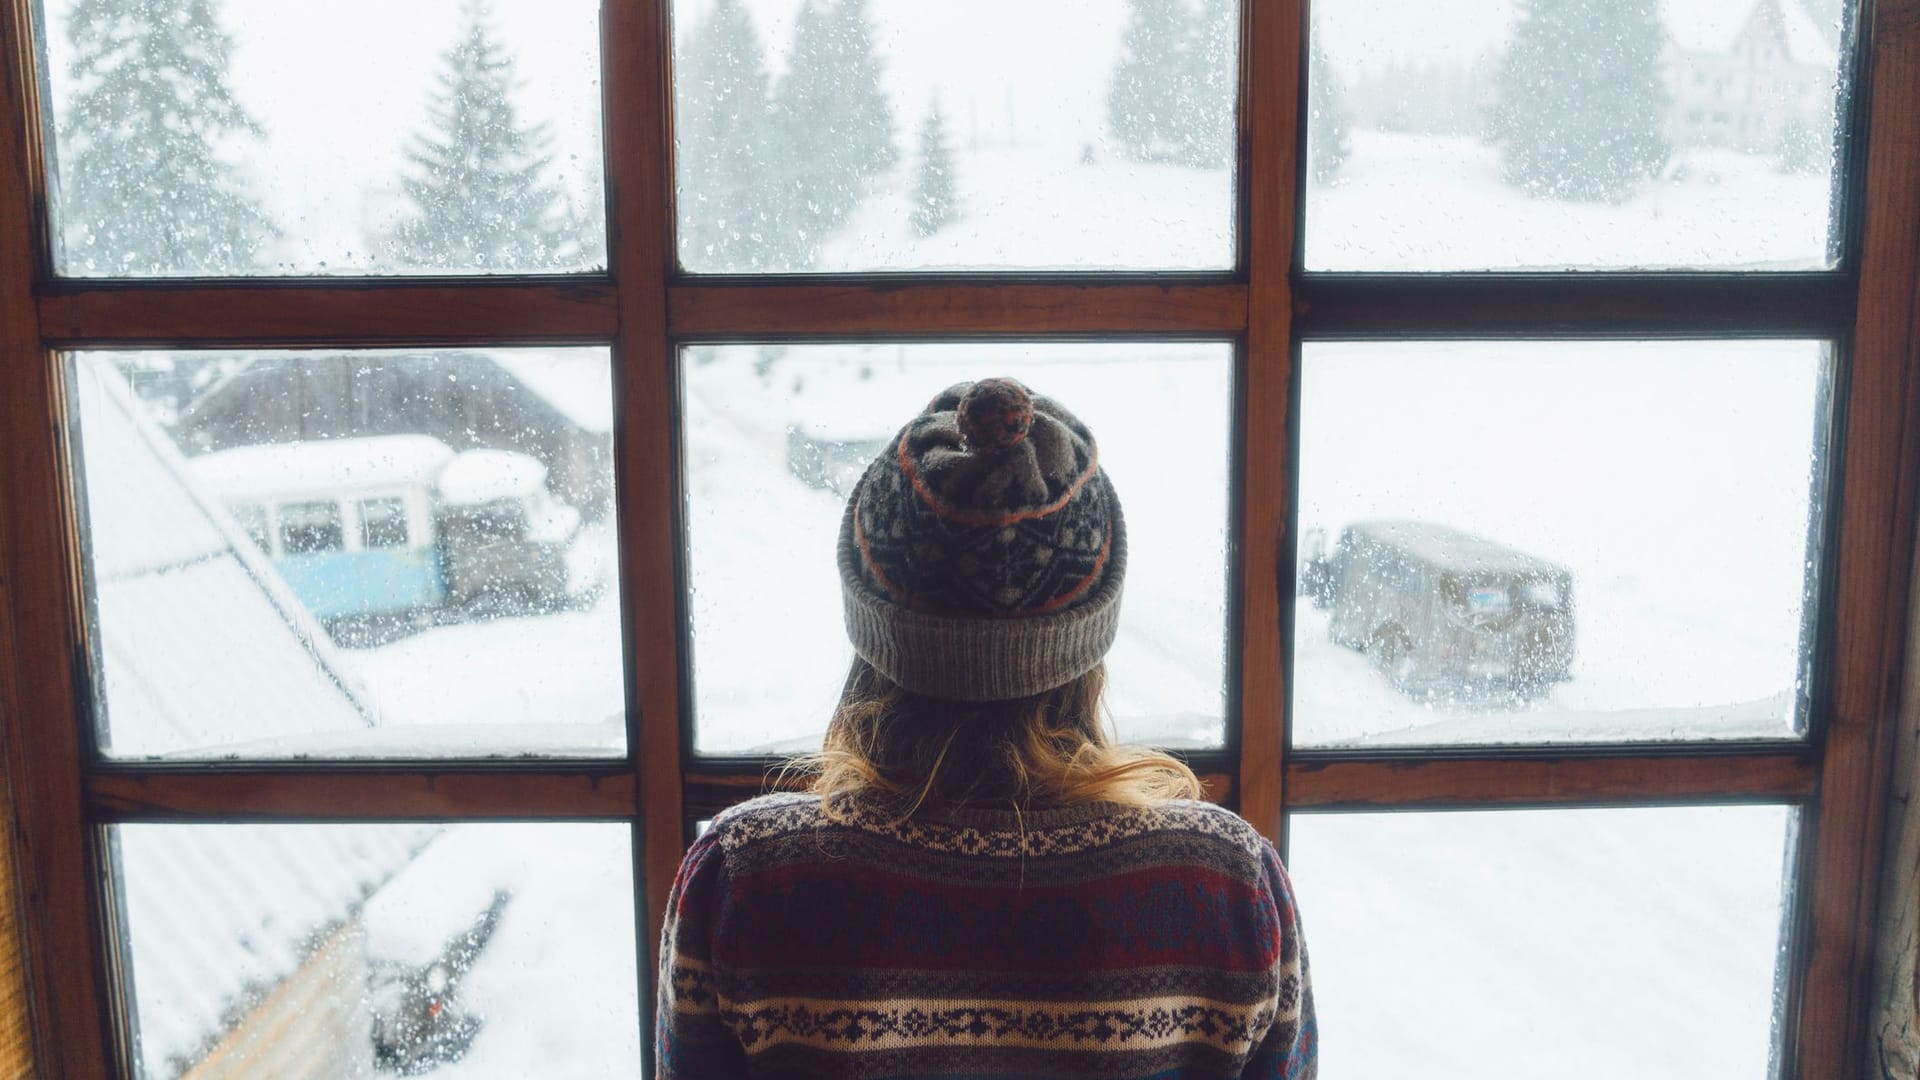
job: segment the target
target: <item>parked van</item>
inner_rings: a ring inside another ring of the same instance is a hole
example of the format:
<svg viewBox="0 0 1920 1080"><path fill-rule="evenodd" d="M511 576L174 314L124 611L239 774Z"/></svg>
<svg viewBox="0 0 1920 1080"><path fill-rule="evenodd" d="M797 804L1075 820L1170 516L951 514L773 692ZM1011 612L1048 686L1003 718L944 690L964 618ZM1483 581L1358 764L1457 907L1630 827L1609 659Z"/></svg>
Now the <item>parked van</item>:
<svg viewBox="0 0 1920 1080"><path fill-rule="evenodd" d="M1570 677L1575 641L1572 575L1566 568L1483 537L1447 526L1408 520L1362 522L1344 529L1331 557L1320 550L1325 541L1314 535L1304 538L1300 585L1316 606L1330 611L1329 634L1334 642L1364 652L1393 685L1412 696L1425 697L1492 689L1531 697Z"/></svg>
<svg viewBox="0 0 1920 1080"><path fill-rule="evenodd" d="M545 466L528 455L486 448L459 453L427 435L395 435L258 445L221 451L190 459L196 476L270 559L295 595L334 633L399 622L425 623L477 604L502 601L549 606L583 600L598 591L600 570L575 549L581 515L547 490Z"/></svg>

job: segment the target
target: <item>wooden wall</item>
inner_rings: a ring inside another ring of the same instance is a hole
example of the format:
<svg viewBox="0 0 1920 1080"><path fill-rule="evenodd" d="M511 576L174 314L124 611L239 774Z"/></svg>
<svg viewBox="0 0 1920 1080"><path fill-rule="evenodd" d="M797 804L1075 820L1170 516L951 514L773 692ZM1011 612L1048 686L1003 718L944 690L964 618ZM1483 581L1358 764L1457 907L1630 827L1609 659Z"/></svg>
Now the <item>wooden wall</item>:
<svg viewBox="0 0 1920 1080"><path fill-rule="evenodd" d="M1888 824L1887 856L1877 946L1873 1036L1868 1047L1867 1076L1881 1080L1909 1080L1920 1075L1920 560L1917 556L1913 595L1901 719L1891 751L1896 756Z"/></svg>

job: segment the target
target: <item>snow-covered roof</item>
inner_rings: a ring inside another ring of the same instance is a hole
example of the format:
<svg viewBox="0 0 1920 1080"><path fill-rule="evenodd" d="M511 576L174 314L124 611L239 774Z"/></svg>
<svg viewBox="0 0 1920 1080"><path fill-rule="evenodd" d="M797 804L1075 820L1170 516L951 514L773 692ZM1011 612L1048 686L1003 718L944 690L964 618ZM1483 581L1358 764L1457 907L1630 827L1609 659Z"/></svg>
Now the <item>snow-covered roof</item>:
<svg viewBox="0 0 1920 1080"><path fill-rule="evenodd" d="M1823 29L1798 0L1662 0L1662 19L1675 44L1687 52L1728 53L1751 20L1758 18L1778 19L1790 57L1797 63L1833 69L1837 62L1838 25Z"/></svg>
<svg viewBox="0 0 1920 1080"><path fill-rule="evenodd" d="M111 752L126 756L205 756L236 740L284 735L364 730L370 723L363 692L319 626L214 499L197 488L185 458L140 411L129 390L112 376L110 363L82 363L77 371L81 458L103 691Z"/></svg>
<svg viewBox="0 0 1920 1080"><path fill-rule="evenodd" d="M483 354L572 422L588 432L609 433L613 430L614 414L609 367L604 354L587 350L502 349L489 351Z"/></svg>
<svg viewBox="0 0 1920 1080"><path fill-rule="evenodd" d="M135 825L118 828L118 847L126 904L137 1019L138 1057L148 1078L173 1078L188 1070L270 989L299 968L328 934L355 916L366 899L405 866L439 831L437 827L398 825Z"/></svg>
<svg viewBox="0 0 1920 1080"><path fill-rule="evenodd" d="M455 454L446 443L427 435L409 434L262 444L220 451L192 458L192 467L200 482L227 499L288 497L392 486L429 486Z"/></svg>
<svg viewBox="0 0 1920 1080"><path fill-rule="evenodd" d="M368 720L361 693L319 628L215 501L195 487L185 458L145 416L108 361L77 364L81 467L98 631L99 676L113 754L128 756L206 756L245 738L365 731ZM138 1014L139 1055L147 1077L172 1077L222 1035L260 992L297 970L320 935L351 917L360 901L406 863L431 833L412 827L343 826L310 828L293 844L285 827L134 825L117 830Z"/></svg>
<svg viewBox="0 0 1920 1080"><path fill-rule="evenodd" d="M499 499L519 498L538 491L544 486L548 469L537 460L525 454L497 449L475 449L456 455L438 475L438 488L442 501L454 505L471 505Z"/></svg>

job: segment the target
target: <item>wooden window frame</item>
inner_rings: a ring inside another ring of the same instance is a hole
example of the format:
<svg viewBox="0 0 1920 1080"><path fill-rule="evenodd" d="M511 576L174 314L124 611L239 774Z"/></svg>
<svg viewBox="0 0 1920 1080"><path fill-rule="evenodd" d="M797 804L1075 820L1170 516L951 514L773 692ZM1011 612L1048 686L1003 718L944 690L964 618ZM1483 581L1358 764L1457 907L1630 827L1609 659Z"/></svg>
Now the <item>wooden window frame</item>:
<svg viewBox="0 0 1920 1080"><path fill-rule="evenodd" d="M682 485L678 469L678 347L713 340L1204 337L1234 341L1236 419L1229 740L1223 750L1191 754L1211 793L1280 841L1289 810L1781 802L1804 808L1782 1075L1848 1079L1864 1068L1874 907L1905 638L1920 465L1920 138L1920 0L1863 0L1853 244L1839 270L1813 274L1339 275L1298 272L1299 128L1306 0L1244 0L1237 269L1224 274L886 275L719 279L681 275L672 253L667 0L604 0L602 19L610 271L565 277L119 282L57 279L50 270L40 104L26 0L0 0L0 568L0 747L6 758L20 949L38 1073L52 1078L125 1075L129 1045L103 840L106 826L133 821L620 820L634 825L643 1008L664 896L692 821L762 789L768 759L692 757L687 724ZM618 420L615 438L629 753L614 761L160 764L101 761L92 748L77 513L67 481L68 433L59 352L80 347L439 346L591 343L612 347ZM1380 751L1289 750L1286 682L1292 587L1296 351L1300 339L1357 336L1698 336L1812 334L1839 341L1842 394L1820 652L1825 661L1807 739L1764 743Z"/></svg>

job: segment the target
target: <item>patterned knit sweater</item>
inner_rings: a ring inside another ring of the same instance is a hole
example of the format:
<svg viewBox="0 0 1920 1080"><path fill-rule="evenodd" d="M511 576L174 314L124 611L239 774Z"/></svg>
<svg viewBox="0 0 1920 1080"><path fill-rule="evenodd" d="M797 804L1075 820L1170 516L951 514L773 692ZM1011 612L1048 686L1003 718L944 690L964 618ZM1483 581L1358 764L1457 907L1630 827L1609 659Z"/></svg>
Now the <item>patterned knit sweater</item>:
<svg viewBox="0 0 1920 1080"><path fill-rule="evenodd" d="M674 884L661 953L657 1045L659 1078L1083 1077L1194 1080L1235 1077L1308 1079L1315 1074L1316 1032L1299 921L1287 877L1272 846L1236 815L1206 804L1181 802L1150 809L1101 804L1026 813L967 810L898 824L876 807L852 802L842 822L827 819L816 796L762 796L719 816L688 853Z"/></svg>

